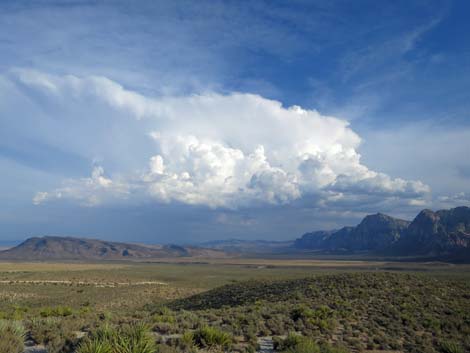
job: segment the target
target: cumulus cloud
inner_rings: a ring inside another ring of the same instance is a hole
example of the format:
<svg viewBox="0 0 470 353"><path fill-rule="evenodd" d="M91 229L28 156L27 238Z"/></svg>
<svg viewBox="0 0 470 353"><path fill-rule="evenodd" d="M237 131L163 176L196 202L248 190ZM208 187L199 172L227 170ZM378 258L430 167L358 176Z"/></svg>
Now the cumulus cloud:
<svg viewBox="0 0 470 353"><path fill-rule="evenodd" d="M69 179L64 181L64 185L50 192L37 192L33 199L33 204L38 205L52 199L70 199L78 201L81 205L88 206L95 206L109 200L126 199L130 192L129 184L111 180L104 175L104 169L100 166L95 166L90 177L77 179Z"/></svg>
<svg viewBox="0 0 470 353"><path fill-rule="evenodd" d="M121 198L148 197L161 202L176 202L213 207L237 208L265 204L281 205L299 201L312 206L343 201L352 197L394 199L404 200L409 203L421 201L429 192L429 187L421 182L396 178L371 170L362 163L358 148L362 140L351 128L347 121L295 106L286 108L279 102L251 94L235 93L224 95L210 92L198 95L149 97L128 89L104 77L54 76L30 70L17 70L12 73L16 81L49 95L48 99L64 101L70 106L92 101L112 111L128 115L133 125L143 126L135 139L148 138L154 142L147 165L142 165L139 170L121 170L119 174L127 176L118 181L105 177L101 167L95 167L92 177L65 181L63 186L49 192L39 192L34 199L36 205L51 199L68 198L92 205Z"/></svg>
<svg viewBox="0 0 470 353"><path fill-rule="evenodd" d="M150 171L143 176L143 180L149 183L149 191L156 199L167 201L175 200L190 204L204 204L213 207L225 206L235 208L243 205L247 206L254 201L263 201L274 204L287 203L301 196L296 176L278 167L273 167L267 160L263 146L258 146L253 152L245 154L242 150L225 146L219 142L206 140L201 142L197 137L190 135L171 138L156 138L163 155L152 156L150 163Z"/></svg>

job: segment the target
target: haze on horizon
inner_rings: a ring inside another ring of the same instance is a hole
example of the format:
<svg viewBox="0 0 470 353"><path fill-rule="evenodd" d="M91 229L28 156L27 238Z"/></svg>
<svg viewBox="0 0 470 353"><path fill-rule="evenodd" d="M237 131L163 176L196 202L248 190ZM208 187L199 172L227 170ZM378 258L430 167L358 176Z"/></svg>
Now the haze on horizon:
<svg viewBox="0 0 470 353"><path fill-rule="evenodd" d="M283 2L180 1L32 2L1 1L0 5L0 168L1 172L0 245L39 235L69 235L152 243L187 243L226 238L290 240L308 231L354 225L366 214L380 212L409 220L424 208L438 209L470 204L470 42L469 3L464 1L390 2L358 1L347 4L339 1Z"/></svg>

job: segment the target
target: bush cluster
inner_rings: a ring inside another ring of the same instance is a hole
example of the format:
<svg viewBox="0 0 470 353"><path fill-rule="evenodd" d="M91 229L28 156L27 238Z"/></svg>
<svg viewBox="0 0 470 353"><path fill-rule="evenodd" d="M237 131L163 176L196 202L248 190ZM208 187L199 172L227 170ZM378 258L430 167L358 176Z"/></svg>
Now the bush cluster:
<svg viewBox="0 0 470 353"><path fill-rule="evenodd" d="M100 328L93 334L89 337L85 338L78 346L77 353L155 353L157 349L155 341L146 325L142 323L132 323L134 324L123 325L117 329L107 325Z"/></svg>
<svg viewBox="0 0 470 353"><path fill-rule="evenodd" d="M12 321L0 320L0 353L22 353L24 349L24 341L26 332L23 326L20 322Z"/></svg>

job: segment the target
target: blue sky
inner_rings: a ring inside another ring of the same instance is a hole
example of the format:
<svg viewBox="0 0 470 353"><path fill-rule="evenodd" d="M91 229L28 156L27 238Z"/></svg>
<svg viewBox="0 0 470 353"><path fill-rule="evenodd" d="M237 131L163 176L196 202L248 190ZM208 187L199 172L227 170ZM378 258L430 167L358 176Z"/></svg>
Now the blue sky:
<svg viewBox="0 0 470 353"><path fill-rule="evenodd" d="M355 223L367 213L383 212L410 219L422 208L442 208L470 204L470 45L469 3L465 1L249 1L148 1L130 2L58 1L1 1L0 8L0 166L1 173L0 242L17 241L33 235L72 235L151 242L191 242L232 237L243 238L289 239L314 229L329 229Z"/></svg>

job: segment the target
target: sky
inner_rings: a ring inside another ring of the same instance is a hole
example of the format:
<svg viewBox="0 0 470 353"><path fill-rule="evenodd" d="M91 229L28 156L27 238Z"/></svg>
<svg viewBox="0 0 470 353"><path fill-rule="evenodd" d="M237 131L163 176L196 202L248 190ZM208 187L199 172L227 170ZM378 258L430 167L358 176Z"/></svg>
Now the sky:
<svg viewBox="0 0 470 353"><path fill-rule="evenodd" d="M470 41L469 2L465 1L90 1L5 1L0 4L0 245L42 235L65 235L153 243L193 243L226 238L283 240L296 238L307 231L336 228L357 223L367 214L380 212L411 220L422 208L440 209L470 204Z"/></svg>

